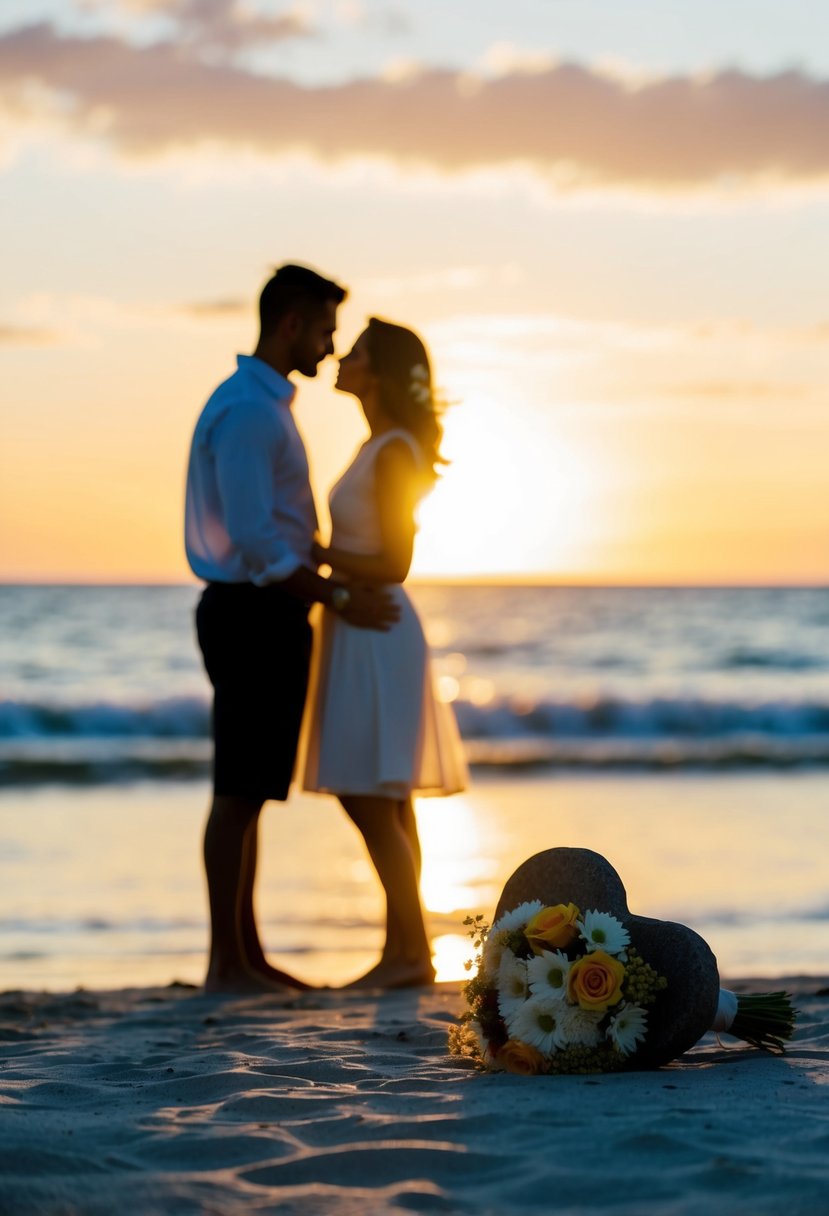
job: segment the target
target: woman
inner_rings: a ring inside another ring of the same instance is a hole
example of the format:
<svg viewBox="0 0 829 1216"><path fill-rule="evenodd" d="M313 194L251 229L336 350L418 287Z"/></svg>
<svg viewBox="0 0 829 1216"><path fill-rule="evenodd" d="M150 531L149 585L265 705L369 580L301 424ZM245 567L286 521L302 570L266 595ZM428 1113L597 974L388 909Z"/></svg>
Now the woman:
<svg viewBox="0 0 829 1216"><path fill-rule="evenodd" d="M341 362L335 388L358 397L372 434L330 494L332 536L330 548L315 547L316 560L331 567L333 578L393 586L402 619L386 633L355 628L332 611L324 612L316 649L316 670L312 678L303 788L335 794L361 833L385 892L387 904L386 939L380 962L354 984L359 986L398 987L433 983L434 974L419 896L420 849L411 797L413 791L447 795L465 787L466 769L452 709L435 699L427 646L416 611L401 585L409 572L413 548L416 504L435 481L440 434L427 353L421 340L408 329L374 318Z"/></svg>

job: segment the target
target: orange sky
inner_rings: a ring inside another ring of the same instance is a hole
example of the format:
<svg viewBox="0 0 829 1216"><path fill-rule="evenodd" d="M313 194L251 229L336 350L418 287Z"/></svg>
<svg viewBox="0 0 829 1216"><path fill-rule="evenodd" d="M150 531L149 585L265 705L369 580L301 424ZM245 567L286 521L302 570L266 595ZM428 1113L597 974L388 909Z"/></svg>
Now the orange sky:
<svg viewBox="0 0 829 1216"><path fill-rule="evenodd" d="M767 34L724 20L718 46L696 5L685 42L658 19L639 45L606 3L562 4L539 25L518 4L507 38L495 5L481 3L471 39L433 3L403 6L399 26L380 23L381 5L186 5L178 0L75 5L65 0L10 6L0 28L0 151L5 165L1 220L10 240L0 290L0 347L6 388L0 427L0 579L174 581L188 578L181 538L183 475L191 428L207 394L255 342L254 301L273 264L305 260L350 285L339 338L345 350L371 312L418 327L431 347L438 378L450 399L445 445L452 464L422 511L415 567L417 575L542 577L592 582L824 582L829 574L828 414L824 399L829 370L825 235L829 218L828 65L808 57L819 40L794 3L780 27L766 4ZM363 436L354 401L333 394L331 362L314 382L301 382L298 408L320 502ZM803 68L787 67L800 36Z"/></svg>

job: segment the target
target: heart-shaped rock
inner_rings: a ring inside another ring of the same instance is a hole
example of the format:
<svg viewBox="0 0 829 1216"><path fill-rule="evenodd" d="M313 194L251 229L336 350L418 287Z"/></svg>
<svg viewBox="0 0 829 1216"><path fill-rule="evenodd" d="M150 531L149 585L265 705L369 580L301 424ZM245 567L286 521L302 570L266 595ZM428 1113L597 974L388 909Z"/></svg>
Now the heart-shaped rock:
<svg viewBox="0 0 829 1216"><path fill-rule="evenodd" d="M711 1028L717 1009L720 985L716 958L705 941L696 932L681 924L638 916L629 912L625 889L617 872L602 855L582 848L552 848L527 859L508 879L497 906L494 919L528 901L541 900L545 906L573 902L583 912L593 909L609 913L622 922L643 959L668 981L649 1009L647 1040L641 1045L627 1067L637 1069L659 1067L685 1052Z"/></svg>

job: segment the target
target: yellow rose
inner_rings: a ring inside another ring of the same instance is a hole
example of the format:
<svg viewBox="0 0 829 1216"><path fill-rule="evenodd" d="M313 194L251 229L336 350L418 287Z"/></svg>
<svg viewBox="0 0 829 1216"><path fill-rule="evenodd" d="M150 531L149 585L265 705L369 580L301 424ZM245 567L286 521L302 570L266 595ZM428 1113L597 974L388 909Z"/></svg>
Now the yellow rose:
<svg viewBox="0 0 829 1216"><path fill-rule="evenodd" d="M604 1012L621 999L622 993L621 988L625 973L624 965L603 951L595 951L573 963L568 974L568 998L579 1005L582 1009L599 1012Z"/></svg>
<svg viewBox="0 0 829 1216"><path fill-rule="evenodd" d="M495 1061L497 1066L512 1074L524 1076L536 1075L542 1071L545 1059L537 1049L516 1039L510 1039L498 1050Z"/></svg>
<svg viewBox="0 0 829 1216"><path fill-rule="evenodd" d="M579 909L571 903L542 908L528 923L524 931L528 942L535 954L539 955L546 950L565 947L578 936L579 931L576 923L580 917Z"/></svg>

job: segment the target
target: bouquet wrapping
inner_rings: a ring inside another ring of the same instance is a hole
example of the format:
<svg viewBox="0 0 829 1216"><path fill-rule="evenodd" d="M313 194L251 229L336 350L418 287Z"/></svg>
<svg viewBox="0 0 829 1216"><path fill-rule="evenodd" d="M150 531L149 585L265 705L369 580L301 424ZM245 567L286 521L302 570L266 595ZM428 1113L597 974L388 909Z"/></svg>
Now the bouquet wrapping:
<svg viewBox="0 0 829 1216"><path fill-rule="evenodd" d="M682 1053L710 1029L742 1038L755 1046L780 1052L793 1031L794 1015L787 993L739 996L720 988L716 960L704 940L686 926L631 915L620 878L603 857L585 849L551 849L527 861L507 882L491 928L481 915L466 921L477 951L476 972L464 989L469 1008L450 1035L450 1049L454 1055L470 1057L486 1068L522 1074L603 1072L660 1066Z"/></svg>

